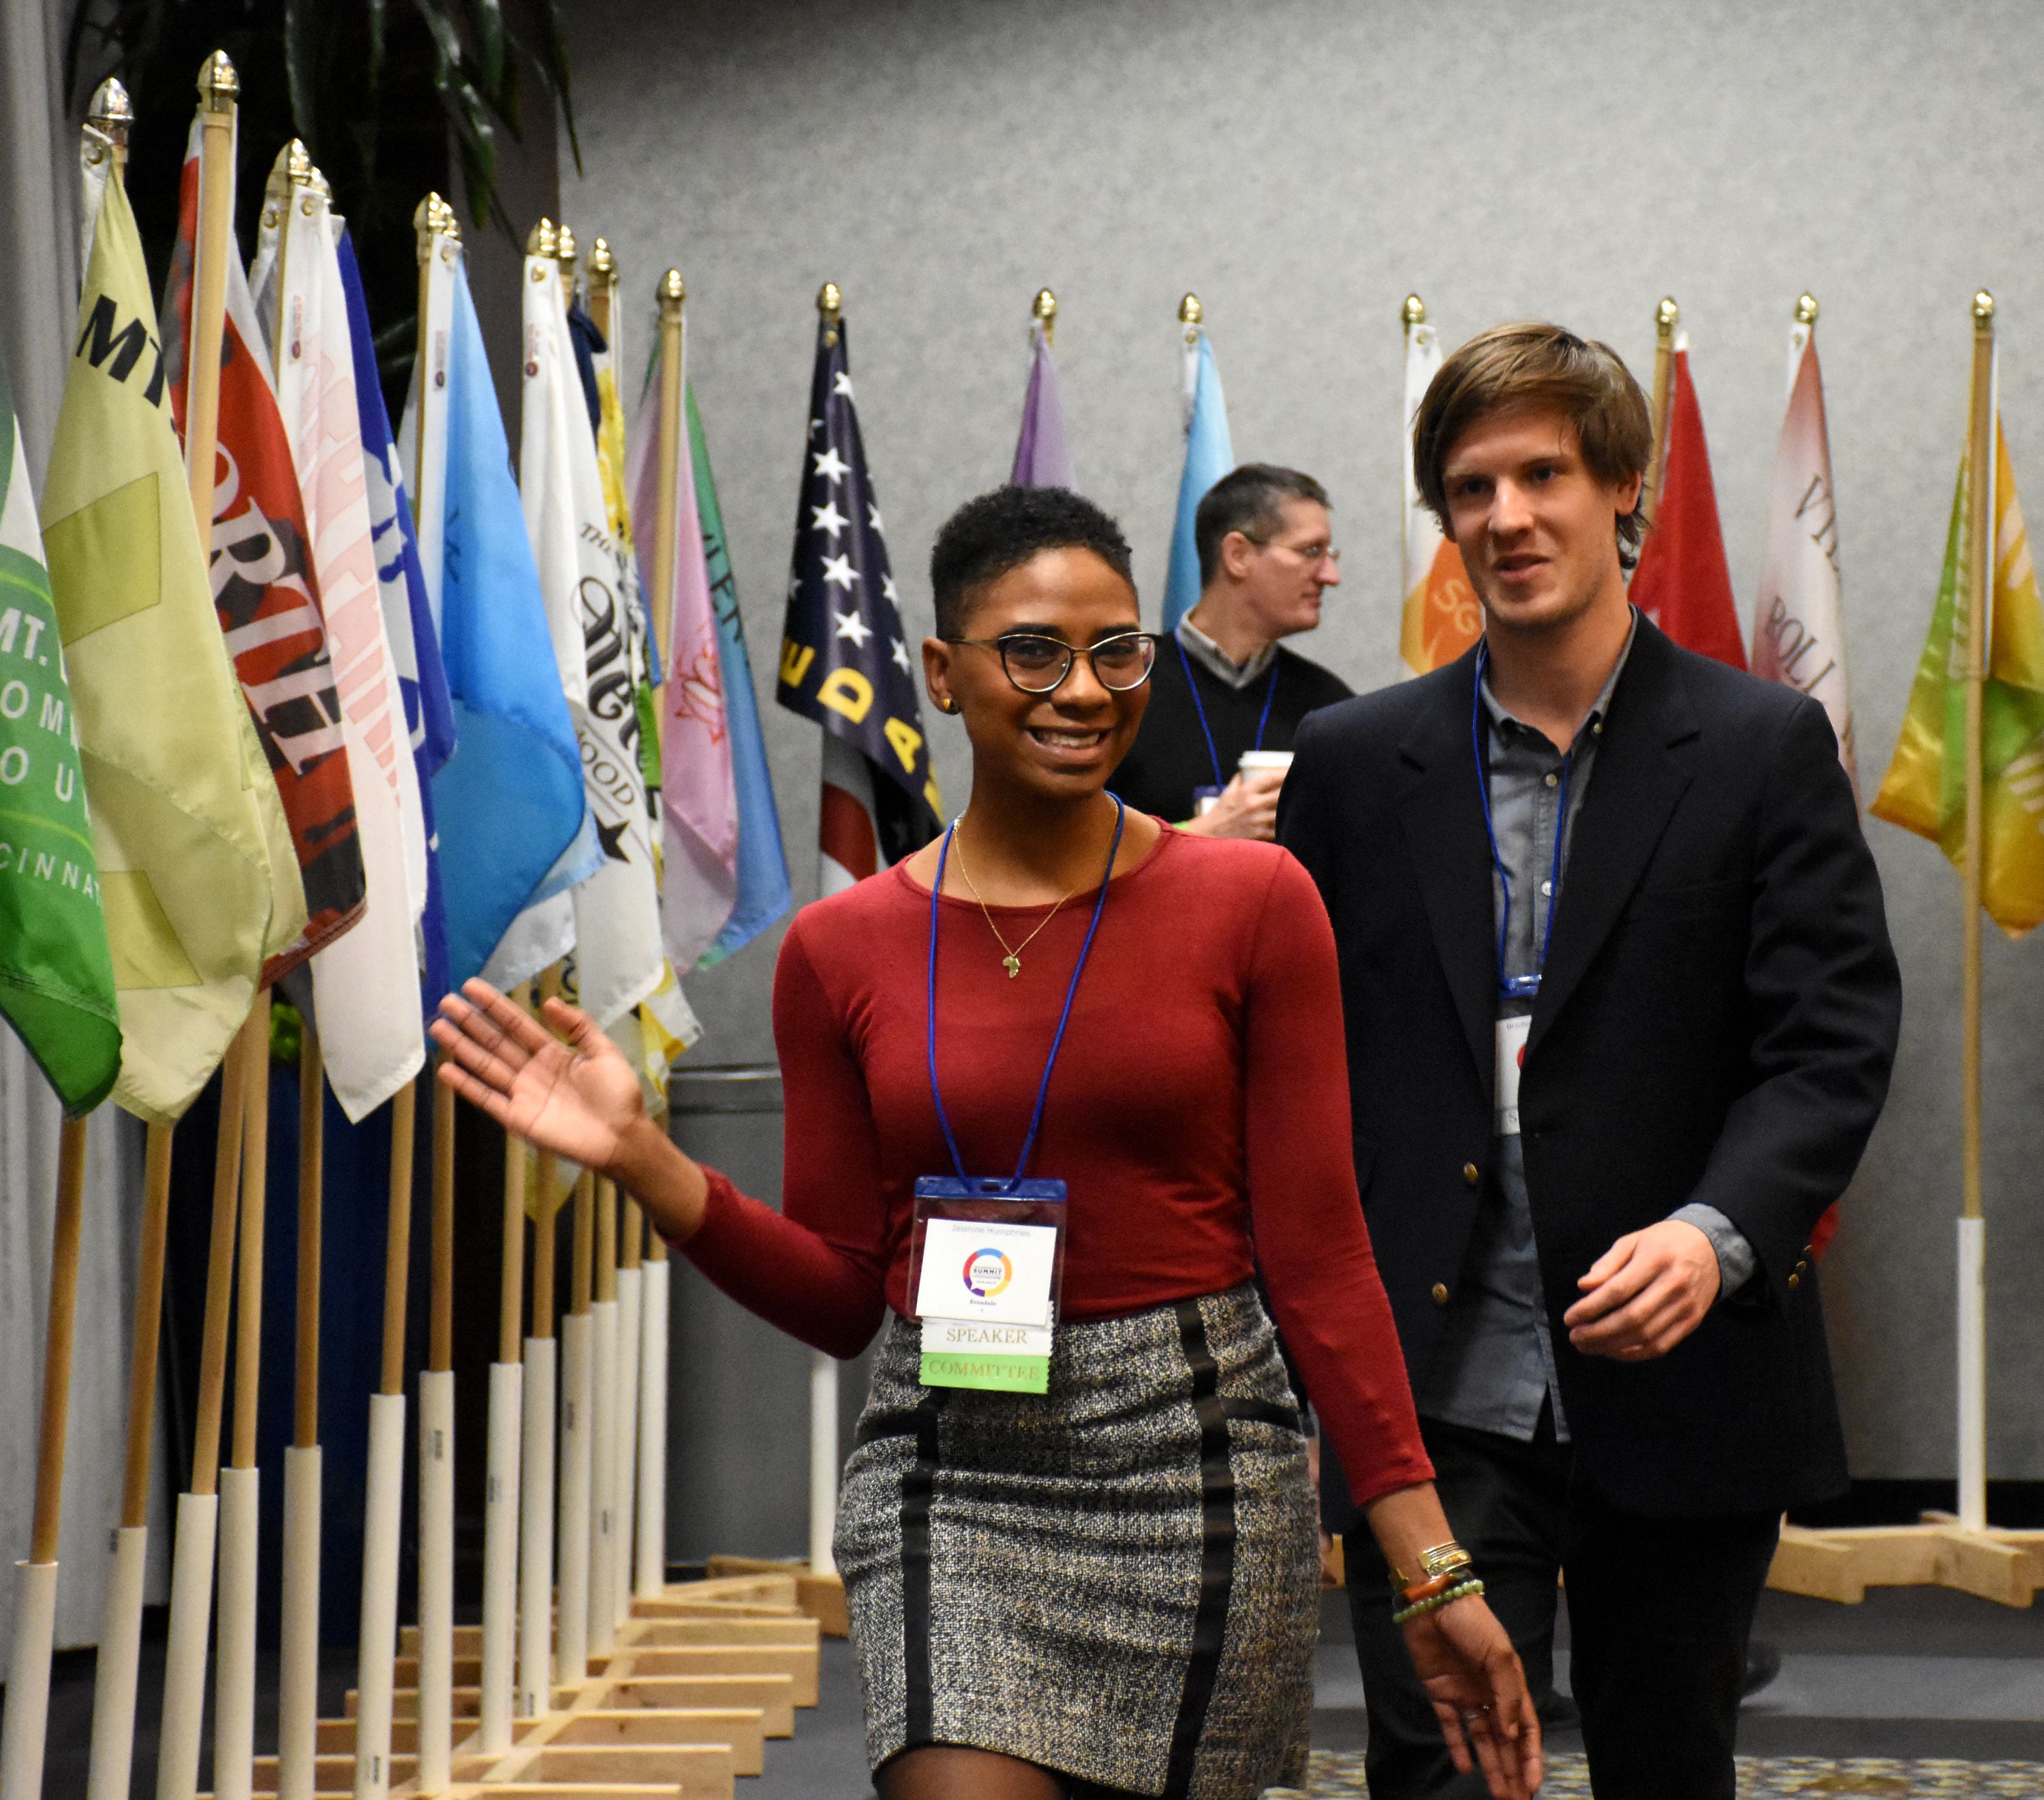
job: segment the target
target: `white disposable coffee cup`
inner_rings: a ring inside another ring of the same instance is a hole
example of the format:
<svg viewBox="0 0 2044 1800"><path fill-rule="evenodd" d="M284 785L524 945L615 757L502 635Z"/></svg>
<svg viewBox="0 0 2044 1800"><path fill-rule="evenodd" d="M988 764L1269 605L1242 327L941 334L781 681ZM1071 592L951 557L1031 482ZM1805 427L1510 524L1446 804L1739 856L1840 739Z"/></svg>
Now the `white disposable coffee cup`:
<svg viewBox="0 0 2044 1800"><path fill-rule="evenodd" d="M1293 753L1288 750L1251 750L1243 753L1239 763L1239 771L1244 774L1268 772L1278 772L1281 776L1289 772L1293 761Z"/></svg>

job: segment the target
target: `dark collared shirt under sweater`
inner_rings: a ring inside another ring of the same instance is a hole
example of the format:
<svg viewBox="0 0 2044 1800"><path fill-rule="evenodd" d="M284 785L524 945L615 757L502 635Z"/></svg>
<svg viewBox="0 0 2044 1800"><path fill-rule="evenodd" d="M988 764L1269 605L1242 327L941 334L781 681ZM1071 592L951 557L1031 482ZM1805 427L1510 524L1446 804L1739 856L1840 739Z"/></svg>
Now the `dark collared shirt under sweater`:
<svg viewBox="0 0 2044 1800"><path fill-rule="evenodd" d="M1523 1147L1515 1115L1499 1120L1495 1180L1487 1184L1435 1357L1417 1397L1423 1415L1528 1441L1535 1437L1543 1404L1550 1404L1557 1438L1569 1441L1527 1192ZM1500 706L1485 674L1481 692L1491 822L1502 874L1493 866L1493 925L1503 931L1503 978L1537 975L1543 963L1550 919L1559 906L1574 829L1592 777L1605 718L1631 648L1631 636L1566 753ZM1720 1262L1720 1296L1734 1292L1754 1272L1754 1253L1742 1234L1717 1208L1692 1203L1670 1215L1697 1226L1711 1241ZM1500 981L1495 1016L1500 1021L1530 1016L1535 996L1505 994Z"/></svg>

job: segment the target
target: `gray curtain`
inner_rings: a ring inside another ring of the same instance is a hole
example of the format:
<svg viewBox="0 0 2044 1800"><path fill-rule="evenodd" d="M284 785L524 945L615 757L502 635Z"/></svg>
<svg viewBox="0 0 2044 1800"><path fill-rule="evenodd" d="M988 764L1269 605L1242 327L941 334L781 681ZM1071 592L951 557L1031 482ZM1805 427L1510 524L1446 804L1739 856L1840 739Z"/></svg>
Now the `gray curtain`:
<svg viewBox="0 0 2044 1800"><path fill-rule="evenodd" d="M75 125L65 117L60 83L67 6L63 0L5 0L0 6L0 354L6 356L25 437L32 482L39 493L55 428L75 313L78 201ZM107 1566L108 1533L118 1514L140 1185L141 1133L136 1121L103 1107L90 1130L63 1506L57 1645L71 1648L97 1641ZM15 1583L9 1564L29 1551L39 1430L60 1115L48 1088L13 1034L0 1027L0 1645L12 1641ZM167 1532L154 1533L151 1598L167 1594ZM152 1503L154 1524L163 1518L161 1473Z"/></svg>

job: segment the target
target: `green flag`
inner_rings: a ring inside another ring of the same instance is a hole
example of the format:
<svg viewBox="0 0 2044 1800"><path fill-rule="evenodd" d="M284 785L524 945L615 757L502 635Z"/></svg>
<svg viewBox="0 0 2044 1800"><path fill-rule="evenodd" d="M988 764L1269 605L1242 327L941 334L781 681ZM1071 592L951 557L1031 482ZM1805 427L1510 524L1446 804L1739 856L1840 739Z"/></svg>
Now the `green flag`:
<svg viewBox="0 0 2044 1800"><path fill-rule="evenodd" d="M58 1094L66 1111L75 1117L97 1105L111 1089L119 1068L121 1042L113 969L65 668L16 415L4 363L0 363L0 1007Z"/></svg>

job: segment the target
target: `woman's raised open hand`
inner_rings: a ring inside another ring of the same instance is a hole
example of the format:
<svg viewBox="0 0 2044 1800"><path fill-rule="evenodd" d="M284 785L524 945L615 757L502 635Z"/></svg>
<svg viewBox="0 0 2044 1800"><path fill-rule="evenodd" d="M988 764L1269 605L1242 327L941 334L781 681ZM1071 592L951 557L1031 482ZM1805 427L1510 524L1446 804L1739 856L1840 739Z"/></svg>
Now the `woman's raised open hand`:
<svg viewBox="0 0 2044 1800"><path fill-rule="evenodd" d="M541 1014L553 1032L488 984L477 978L464 984L462 996L444 996L430 1034L444 1054L438 1077L505 1128L545 1150L601 1171L613 1167L626 1134L645 1116L640 1081L629 1063L591 1019L555 998L544 1001Z"/></svg>

